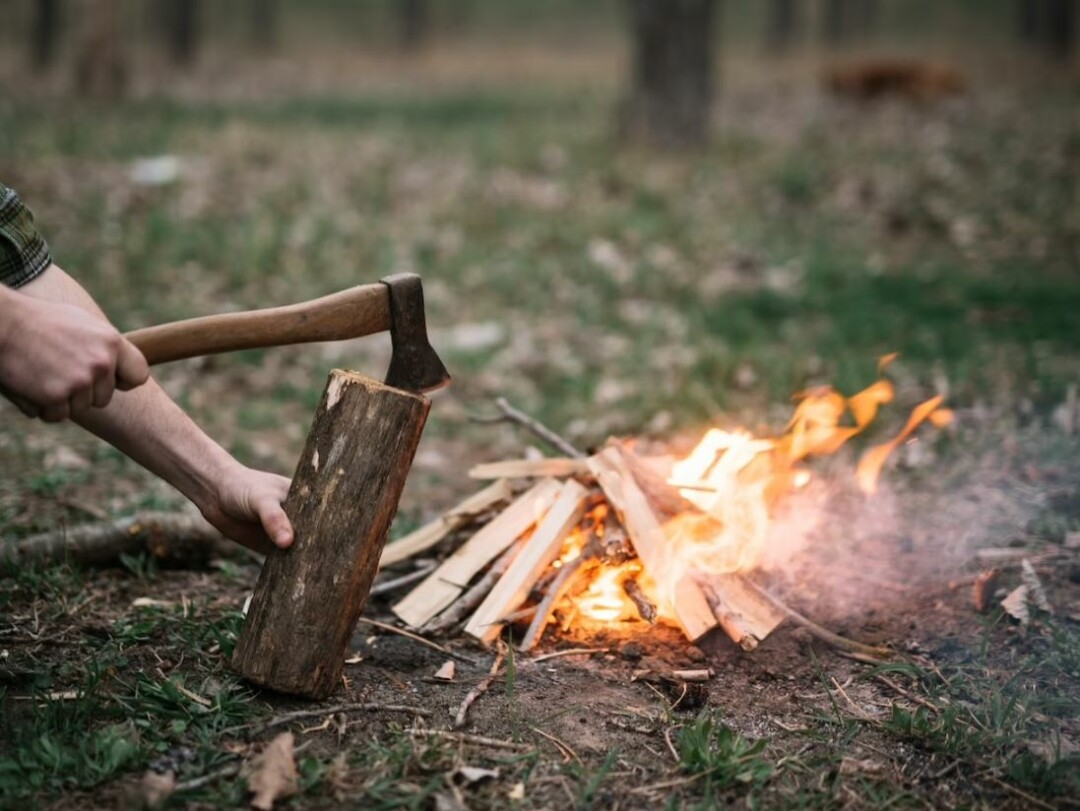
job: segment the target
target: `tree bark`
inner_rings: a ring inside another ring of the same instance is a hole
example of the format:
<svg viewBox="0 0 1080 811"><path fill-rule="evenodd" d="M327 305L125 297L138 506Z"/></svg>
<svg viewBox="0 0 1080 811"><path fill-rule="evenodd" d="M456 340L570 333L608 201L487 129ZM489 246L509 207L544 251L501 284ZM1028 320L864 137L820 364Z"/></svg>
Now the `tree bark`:
<svg viewBox="0 0 1080 811"><path fill-rule="evenodd" d="M101 99L114 99L120 97L126 89L128 76L127 55L121 43L119 20L116 0L88 0L83 5L78 56L75 62L76 72L75 83L79 93L86 97Z"/></svg>
<svg viewBox="0 0 1080 811"><path fill-rule="evenodd" d="M399 46L402 52L410 53L419 50L425 43L428 37L430 29L430 5L428 0L398 0Z"/></svg>
<svg viewBox="0 0 1080 811"><path fill-rule="evenodd" d="M708 136L714 88L714 28L719 5L718 0L628 0L633 40L631 88L622 110L622 133L627 139L670 148L684 148L702 144Z"/></svg>
<svg viewBox="0 0 1080 811"><path fill-rule="evenodd" d="M296 539L291 549L274 551L266 560L231 664L247 680L274 690L317 698L327 697L338 683L350 640L378 568L379 558L431 404L425 397L386 386L353 373L336 370L332 372L303 451L284 507L294 526Z"/></svg>
<svg viewBox="0 0 1080 811"><path fill-rule="evenodd" d="M44 70L50 67L55 61L59 36L61 11L60 0L36 0L33 13L31 44L32 48L31 57L33 66L39 70Z"/></svg>
<svg viewBox="0 0 1080 811"><path fill-rule="evenodd" d="M1063 62L1068 61L1072 56L1075 44L1076 32L1076 0L1045 0L1045 45L1049 54L1056 59Z"/></svg>
<svg viewBox="0 0 1080 811"><path fill-rule="evenodd" d="M799 34L801 18L797 4L798 0L772 0L769 11L768 30L768 47L775 52L780 53L788 51Z"/></svg>
<svg viewBox="0 0 1080 811"><path fill-rule="evenodd" d="M280 7L278 0L250 0L250 29L252 45L257 49L268 52L277 46L279 29Z"/></svg>
<svg viewBox="0 0 1080 811"><path fill-rule="evenodd" d="M185 66L192 64L197 56L201 39L201 0L164 0L163 15L164 32L167 42L169 54L175 64Z"/></svg>

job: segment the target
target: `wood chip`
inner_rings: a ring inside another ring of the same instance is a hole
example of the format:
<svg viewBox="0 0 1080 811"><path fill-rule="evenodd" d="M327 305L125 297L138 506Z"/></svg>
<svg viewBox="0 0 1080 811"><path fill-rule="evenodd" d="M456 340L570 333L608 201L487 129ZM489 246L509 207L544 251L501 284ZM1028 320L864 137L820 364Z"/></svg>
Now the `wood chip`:
<svg viewBox="0 0 1080 811"><path fill-rule="evenodd" d="M448 660L442 664L434 674L435 679L446 681L453 681L456 673L456 666L454 660Z"/></svg>

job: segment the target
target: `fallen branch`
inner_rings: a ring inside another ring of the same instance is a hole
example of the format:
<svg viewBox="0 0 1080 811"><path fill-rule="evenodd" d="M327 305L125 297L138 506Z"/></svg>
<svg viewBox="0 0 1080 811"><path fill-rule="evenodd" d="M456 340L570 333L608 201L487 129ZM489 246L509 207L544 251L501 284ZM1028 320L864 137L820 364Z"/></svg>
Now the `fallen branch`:
<svg viewBox="0 0 1080 811"><path fill-rule="evenodd" d="M471 705L487 690L498 675L505 657L505 652L501 650L495 658L489 672L464 698L458 708L452 729L457 730L465 725L468 711Z"/></svg>
<svg viewBox="0 0 1080 811"><path fill-rule="evenodd" d="M388 632L396 634L412 640L420 644L469 664L476 664L475 660L409 631L394 626L390 624L362 617L357 621Z"/></svg>
<svg viewBox="0 0 1080 811"><path fill-rule="evenodd" d="M627 597L633 602L640 617L642 619L650 624L655 624L658 615L657 606L651 602L645 594L637 580L631 577L626 579L622 584L622 588Z"/></svg>
<svg viewBox="0 0 1080 811"><path fill-rule="evenodd" d="M260 725L255 725L252 735L259 735L283 725L306 718L318 717L343 713L365 711L379 711L405 713L421 717L430 717L434 714L430 710L406 705L386 704L375 702L365 702L361 703L346 703L323 708L290 712L277 716L269 721ZM242 729L245 727L238 727L233 729Z"/></svg>
<svg viewBox="0 0 1080 811"><path fill-rule="evenodd" d="M878 665L884 659L892 656L894 652L882 647L873 646L858 642L829 631L791 608L760 586L746 578L742 578L745 585L784 613L813 636L823 642L840 650L872 658Z"/></svg>
<svg viewBox="0 0 1080 811"><path fill-rule="evenodd" d="M467 744L526 752L535 750L533 746L471 734L441 730L423 729L411 729L407 731L410 736L417 737L425 736L436 737Z"/></svg>
<svg viewBox="0 0 1080 811"><path fill-rule="evenodd" d="M16 564L68 562L88 566L100 566L115 563L123 555L150 554L163 564L184 565L205 565L213 557L251 555L255 554L235 543L225 540L220 533L200 516L184 512L147 512L101 524L87 524L41 533L0 545L0 560L7 558Z"/></svg>
<svg viewBox="0 0 1080 811"><path fill-rule="evenodd" d="M496 407L500 410L501 416L490 418L473 418L474 422L491 423L507 421L519 424L566 456L577 458L584 458L585 454L564 438L549 428L533 418L510 405L506 399L501 397L495 400Z"/></svg>

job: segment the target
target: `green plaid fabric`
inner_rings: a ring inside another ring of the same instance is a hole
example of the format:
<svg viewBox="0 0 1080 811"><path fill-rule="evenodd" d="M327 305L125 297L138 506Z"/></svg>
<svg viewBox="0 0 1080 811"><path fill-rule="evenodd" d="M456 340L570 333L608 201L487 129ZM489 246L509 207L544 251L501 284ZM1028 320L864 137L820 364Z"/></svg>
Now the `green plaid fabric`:
<svg viewBox="0 0 1080 811"><path fill-rule="evenodd" d="M49 249L43 237L35 226L32 213L23 204L14 190L0 184L0 283L13 287L18 287L30 281L43 272L51 263Z"/></svg>

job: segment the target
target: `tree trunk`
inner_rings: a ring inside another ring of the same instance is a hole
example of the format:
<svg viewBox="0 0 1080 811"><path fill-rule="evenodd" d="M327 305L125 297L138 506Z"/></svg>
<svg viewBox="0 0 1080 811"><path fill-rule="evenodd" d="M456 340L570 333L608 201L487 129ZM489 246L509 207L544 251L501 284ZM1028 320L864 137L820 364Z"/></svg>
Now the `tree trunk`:
<svg viewBox="0 0 1080 811"><path fill-rule="evenodd" d="M278 0L250 0L250 28L252 45L257 49L264 51L274 50L278 43L278 39L280 12L280 5Z"/></svg>
<svg viewBox="0 0 1080 811"><path fill-rule="evenodd" d="M163 15L164 32L167 40L169 54L175 64L185 66L192 64L195 60L199 49L201 37L201 4L199 0L164 0Z"/></svg>
<svg viewBox="0 0 1080 811"><path fill-rule="evenodd" d="M793 41L798 35L801 20L797 6L797 0L772 0L770 7L768 29L768 44L773 51L781 53L790 50Z"/></svg>
<svg viewBox="0 0 1080 811"><path fill-rule="evenodd" d="M1045 45L1050 55L1056 59L1066 63L1071 57L1074 49L1076 30L1076 0L1045 0Z"/></svg>
<svg viewBox="0 0 1080 811"><path fill-rule="evenodd" d="M823 8L823 19L822 23L824 39L830 45L835 47L845 44L850 37L851 19L851 9L849 0L825 0Z"/></svg>
<svg viewBox="0 0 1080 811"><path fill-rule="evenodd" d="M54 62L56 54L60 28L60 17L61 13L60 0L37 0L34 7L32 23L32 34L31 39L32 51L31 55L33 66L39 70L44 70L50 67Z"/></svg>
<svg viewBox="0 0 1080 811"><path fill-rule="evenodd" d="M715 0L629 0L633 45L631 88L622 108L621 127L623 135L631 140L672 148L684 148L702 144L708 136L714 88L714 28L719 3Z"/></svg>
<svg viewBox="0 0 1080 811"><path fill-rule="evenodd" d="M249 681L274 690L317 698L327 697L337 686L352 634L375 577L381 552L431 404L425 397L388 387L354 373L334 370L317 411L284 506L294 525L296 541L289 550L276 550L267 557L232 660L234 669Z"/></svg>
<svg viewBox="0 0 1080 811"><path fill-rule="evenodd" d="M83 5L79 39L78 56L75 62L76 72L75 83L80 95L100 99L115 99L124 93L128 80L127 56L121 42L118 11L116 0L86 0Z"/></svg>
<svg viewBox="0 0 1080 811"><path fill-rule="evenodd" d="M402 52L413 52L421 48L425 43L428 37L430 25L430 5L428 0L398 0L399 46Z"/></svg>

